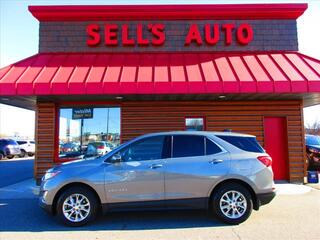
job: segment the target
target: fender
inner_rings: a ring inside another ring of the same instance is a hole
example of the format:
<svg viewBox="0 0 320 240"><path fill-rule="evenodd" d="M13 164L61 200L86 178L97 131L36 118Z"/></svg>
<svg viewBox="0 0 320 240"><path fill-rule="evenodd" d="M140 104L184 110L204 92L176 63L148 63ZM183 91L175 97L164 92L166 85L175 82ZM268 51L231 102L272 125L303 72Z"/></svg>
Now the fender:
<svg viewBox="0 0 320 240"><path fill-rule="evenodd" d="M216 186L225 181L236 180L238 180L246 183L252 188L255 193L257 192L257 188L254 183L247 178L244 178L243 176L235 174L233 174L226 176L222 177L212 185L208 193L207 192L207 197L210 198L211 194L215 188Z"/></svg>

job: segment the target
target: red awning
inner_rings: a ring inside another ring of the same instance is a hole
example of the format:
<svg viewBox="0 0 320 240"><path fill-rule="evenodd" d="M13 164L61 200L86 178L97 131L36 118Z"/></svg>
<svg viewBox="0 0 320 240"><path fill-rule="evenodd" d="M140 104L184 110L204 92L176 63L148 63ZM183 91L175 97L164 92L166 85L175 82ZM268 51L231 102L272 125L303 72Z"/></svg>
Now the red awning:
<svg viewBox="0 0 320 240"><path fill-rule="evenodd" d="M235 53L105 53L41 53L6 67L0 70L0 96L29 96L52 95L89 94L177 94L244 93L320 93L320 61L299 53L269 53L249 53L245 54Z"/></svg>

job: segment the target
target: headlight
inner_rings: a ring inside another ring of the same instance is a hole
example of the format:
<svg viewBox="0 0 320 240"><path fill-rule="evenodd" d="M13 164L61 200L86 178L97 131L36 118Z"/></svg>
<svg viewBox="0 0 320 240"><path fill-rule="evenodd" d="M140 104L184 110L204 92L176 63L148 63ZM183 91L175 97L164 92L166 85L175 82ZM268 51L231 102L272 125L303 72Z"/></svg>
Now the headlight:
<svg viewBox="0 0 320 240"><path fill-rule="evenodd" d="M45 181L54 177L58 175L61 171L54 170L50 170L50 168L45 174L42 179L42 181Z"/></svg>

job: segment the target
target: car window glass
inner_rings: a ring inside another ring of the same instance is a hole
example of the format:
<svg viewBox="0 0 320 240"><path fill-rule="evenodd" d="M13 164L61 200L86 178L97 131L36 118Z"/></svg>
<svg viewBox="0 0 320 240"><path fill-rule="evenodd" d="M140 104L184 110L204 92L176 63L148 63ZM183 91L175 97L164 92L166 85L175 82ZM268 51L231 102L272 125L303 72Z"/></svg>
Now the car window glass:
<svg viewBox="0 0 320 240"><path fill-rule="evenodd" d="M98 146L102 147L100 146L104 147L104 143L102 142L93 142L88 144L91 144L95 147L100 147Z"/></svg>
<svg viewBox="0 0 320 240"><path fill-rule="evenodd" d="M141 161L150 160L161 159L162 157L163 148L165 136L156 136L156 137L152 137L135 142L121 150L120 153L122 160L123 161L127 162L132 161Z"/></svg>
<svg viewBox="0 0 320 240"><path fill-rule="evenodd" d="M31 144L35 144L35 141L30 141Z"/></svg>
<svg viewBox="0 0 320 240"><path fill-rule="evenodd" d="M316 136L307 136L306 141L307 145L320 145L320 137Z"/></svg>
<svg viewBox="0 0 320 240"><path fill-rule="evenodd" d="M204 137L202 136L182 135L177 135L173 136L173 157L186 157L199 156L203 156L204 154Z"/></svg>
<svg viewBox="0 0 320 240"><path fill-rule="evenodd" d="M215 144L212 140L206 138L206 155L210 155L215 154L222 152L221 148Z"/></svg>
<svg viewBox="0 0 320 240"><path fill-rule="evenodd" d="M235 136L226 136L220 135L222 136L216 136L231 144L242 150L250 152L264 153L265 152L258 142L255 137L251 137Z"/></svg>
<svg viewBox="0 0 320 240"><path fill-rule="evenodd" d="M17 141L17 143L20 145L28 143L25 141Z"/></svg>
<svg viewBox="0 0 320 240"><path fill-rule="evenodd" d="M12 140L8 139L10 140L4 140L4 143L7 145L18 145L16 141Z"/></svg>

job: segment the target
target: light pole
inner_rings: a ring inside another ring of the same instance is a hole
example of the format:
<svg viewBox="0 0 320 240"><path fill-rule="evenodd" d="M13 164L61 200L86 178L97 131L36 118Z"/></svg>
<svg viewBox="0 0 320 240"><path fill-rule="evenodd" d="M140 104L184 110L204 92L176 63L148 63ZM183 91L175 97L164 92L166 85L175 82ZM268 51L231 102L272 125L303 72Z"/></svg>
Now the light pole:
<svg viewBox="0 0 320 240"><path fill-rule="evenodd" d="M107 108L107 141L108 141L109 127L109 108Z"/></svg>

